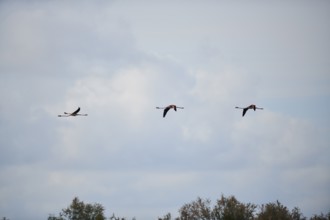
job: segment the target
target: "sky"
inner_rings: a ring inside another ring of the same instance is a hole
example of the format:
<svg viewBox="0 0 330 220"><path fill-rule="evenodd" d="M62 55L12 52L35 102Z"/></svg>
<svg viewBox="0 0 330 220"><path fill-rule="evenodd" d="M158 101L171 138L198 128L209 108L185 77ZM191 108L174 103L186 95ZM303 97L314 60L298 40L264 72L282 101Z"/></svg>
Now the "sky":
<svg viewBox="0 0 330 220"><path fill-rule="evenodd" d="M330 2L321 0L311 1L233 1L198 0L166 1L107 1L103 0L91 1L14 1L2 0L0 7L0 216L12 219L41 220L58 213L69 205L75 196L87 203L101 203L105 208L105 213L109 218L113 213L122 217L149 220L164 216L169 212L176 217L180 208L198 197L210 199L213 203L223 195L233 195L241 202L259 205L279 201L290 209L298 206L305 216L330 212L330 118L328 114L330 106ZM56 116L79 108L89 116L61 118ZM165 118L157 108L173 104L184 107L176 111L170 110ZM252 103L265 109L257 111L249 110L244 117L236 106L246 107Z"/></svg>

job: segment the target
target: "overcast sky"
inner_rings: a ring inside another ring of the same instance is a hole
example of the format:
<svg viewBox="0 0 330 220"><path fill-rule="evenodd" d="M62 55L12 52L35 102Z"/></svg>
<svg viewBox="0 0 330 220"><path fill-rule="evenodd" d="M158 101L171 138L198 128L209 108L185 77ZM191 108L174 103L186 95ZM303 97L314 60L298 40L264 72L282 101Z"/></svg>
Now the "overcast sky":
<svg viewBox="0 0 330 220"><path fill-rule="evenodd" d="M330 107L330 1L324 1L170 1L4 1L0 2L0 216L15 219L42 220L68 206L76 195L86 203L100 203L105 207L107 216L113 214L139 220L151 220L171 212L175 218L181 206L199 197L208 198L214 202L222 195L233 195L241 202L251 202L259 205L278 200L291 210L297 205L306 216L330 211L330 118L328 114ZM184 106L185 110L169 111L165 119L155 107L169 104ZM88 117L58 118L58 114L75 110L79 107ZM265 108L258 111L249 110L244 118L236 106L246 106L252 104Z"/></svg>

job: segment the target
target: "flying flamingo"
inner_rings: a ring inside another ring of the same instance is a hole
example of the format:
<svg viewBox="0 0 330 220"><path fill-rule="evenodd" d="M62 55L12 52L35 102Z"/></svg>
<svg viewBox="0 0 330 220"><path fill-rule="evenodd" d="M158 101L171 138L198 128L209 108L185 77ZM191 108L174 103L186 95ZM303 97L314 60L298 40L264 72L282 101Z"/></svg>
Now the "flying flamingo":
<svg viewBox="0 0 330 220"><path fill-rule="evenodd" d="M263 108L259 108L255 106L257 105L252 104L249 106L244 108L240 107L234 107L238 109L243 109L243 111L242 116L243 118L246 113L248 109L253 109L255 112L256 109L263 110Z"/></svg>
<svg viewBox="0 0 330 220"><path fill-rule="evenodd" d="M75 111L71 113L64 112L64 115L58 115L58 117L62 117L77 116L88 116L88 114L78 114L79 110L80 112L80 107L77 107L79 108Z"/></svg>
<svg viewBox="0 0 330 220"><path fill-rule="evenodd" d="M166 107L156 107L156 109L164 109L163 113L163 117L165 117L168 111L172 108L176 111L178 110L176 109L184 109L184 107L179 107L175 105L170 105Z"/></svg>

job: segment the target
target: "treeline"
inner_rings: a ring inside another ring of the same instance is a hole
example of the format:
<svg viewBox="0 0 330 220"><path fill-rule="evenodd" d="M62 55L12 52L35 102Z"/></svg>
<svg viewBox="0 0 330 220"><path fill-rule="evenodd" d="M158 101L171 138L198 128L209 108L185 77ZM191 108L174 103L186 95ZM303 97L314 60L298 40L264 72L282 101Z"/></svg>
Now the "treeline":
<svg viewBox="0 0 330 220"><path fill-rule="evenodd" d="M179 209L179 216L174 218L173 219L171 213L168 213L162 217L154 218L160 220L307 220L307 218L303 215L298 207L293 208L291 211L285 206L278 201L261 205L257 205L250 203L243 203L239 201L233 196L226 197L222 195L216 202L214 206L211 205L211 201L208 199L203 199L198 197L195 201L185 204ZM66 208L62 209L58 216L53 215L49 215L48 220L129 220L124 217L116 217L115 214L109 217L104 216L104 207L100 204L97 203L93 204L84 203L84 202L75 197L70 205ZM309 218L309 220L330 220L330 211L326 214L316 214ZM136 220L136 218L131 219Z"/></svg>

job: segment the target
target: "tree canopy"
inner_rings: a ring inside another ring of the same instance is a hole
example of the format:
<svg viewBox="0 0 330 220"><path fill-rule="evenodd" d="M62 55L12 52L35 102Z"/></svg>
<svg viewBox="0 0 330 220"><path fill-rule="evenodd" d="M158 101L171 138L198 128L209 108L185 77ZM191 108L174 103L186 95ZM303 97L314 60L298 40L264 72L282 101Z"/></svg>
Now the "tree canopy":
<svg viewBox="0 0 330 220"><path fill-rule="evenodd" d="M174 220L307 220L298 207L293 208L291 211L285 206L278 201L260 205L258 205L251 203L244 203L239 201L233 196L225 197L223 194L212 207L210 199L203 199L199 197L194 201L184 204L178 211L179 216L173 219ZM67 208L62 209L58 216L50 215L47 220L127 220L123 217L116 217L115 214L107 218L104 213L104 207L100 204L96 203L92 204L86 203L75 197ZM308 220L330 220L330 210L327 214L314 215ZM172 220L172 215L171 213L168 213L162 217L158 217L158 220ZM136 220L134 217L132 220ZM8 219L4 217L3 219Z"/></svg>
<svg viewBox="0 0 330 220"><path fill-rule="evenodd" d="M58 217L53 216L49 216L47 220L106 220L106 218L104 215L104 207L100 204L97 203L93 204L86 204L82 201L81 201L76 197L75 197L70 205L66 208L61 211Z"/></svg>

